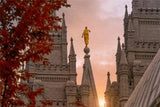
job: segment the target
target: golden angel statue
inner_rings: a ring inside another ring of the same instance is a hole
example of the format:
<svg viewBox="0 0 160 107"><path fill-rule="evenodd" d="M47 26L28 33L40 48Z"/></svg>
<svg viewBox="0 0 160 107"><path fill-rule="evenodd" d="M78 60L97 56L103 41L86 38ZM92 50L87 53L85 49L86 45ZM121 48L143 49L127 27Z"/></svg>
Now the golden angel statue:
<svg viewBox="0 0 160 107"><path fill-rule="evenodd" d="M87 30L87 26L86 26L82 34L82 39L84 36L84 41L86 45L86 48L89 42L89 32L91 32L88 28Z"/></svg>

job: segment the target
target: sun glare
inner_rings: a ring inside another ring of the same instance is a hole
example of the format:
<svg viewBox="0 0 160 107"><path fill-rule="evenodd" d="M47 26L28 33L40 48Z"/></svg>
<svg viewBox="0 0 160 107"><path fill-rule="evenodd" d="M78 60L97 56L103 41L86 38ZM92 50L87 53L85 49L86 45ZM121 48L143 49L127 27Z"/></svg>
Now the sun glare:
<svg viewBox="0 0 160 107"><path fill-rule="evenodd" d="M100 99L99 102L100 107L104 107L105 101L102 99Z"/></svg>

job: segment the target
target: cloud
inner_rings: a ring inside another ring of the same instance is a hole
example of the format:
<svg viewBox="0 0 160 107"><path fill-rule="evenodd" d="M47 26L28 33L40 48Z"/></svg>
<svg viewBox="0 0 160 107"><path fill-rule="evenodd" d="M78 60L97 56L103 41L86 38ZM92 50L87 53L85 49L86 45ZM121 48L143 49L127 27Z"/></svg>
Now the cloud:
<svg viewBox="0 0 160 107"><path fill-rule="evenodd" d="M113 65L113 63L112 62L102 61L101 60L100 64L105 66L106 65Z"/></svg>
<svg viewBox="0 0 160 107"><path fill-rule="evenodd" d="M76 63L76 68L81 67L82 67L82 62L83 64L82 60L78 60Z"/></svg>
<svg viewBox="0 0 160 107"><path fill-rule="evenodd" d="M125 9L124 7L126 6L124 5L128 5L130 11L131 9L131 0L100 0L101 7L100 5L101 10L99 14L100 14L100 18L104 19L110 17L122 17L124 13Z"/></svg>

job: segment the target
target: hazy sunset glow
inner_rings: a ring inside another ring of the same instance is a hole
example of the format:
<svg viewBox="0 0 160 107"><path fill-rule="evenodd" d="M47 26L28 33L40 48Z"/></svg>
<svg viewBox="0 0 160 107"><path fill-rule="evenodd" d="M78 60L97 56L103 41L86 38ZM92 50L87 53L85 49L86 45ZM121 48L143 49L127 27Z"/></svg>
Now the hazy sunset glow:
<svg viewBox="0 0 160 107"><path fill-rule="evenodd" d="M63 9L61 11L65 13L68 35L68 45L69 43L68 49L69 51L70 43L70 38L73 37L73 39L75 51L77 55L77 66L78 80L78 84L82 83L81 82L82 75L83 71L82 66L84 61L83 56L84 58L84 54L83 50L85 46L83 39L81 37L84 27L87 26L91 30L90 37L89 45L90 51L92 68L94 75L99 100L101 107L104 107L104 93L106 86L107 72L109 71L111 74L111 80L114 81L116 80L116 76L115 74L116 70L115 65L115 58L117 43L117 37L119 36L121 39L121 44L123 41L123 21L125 6L127 4L129 8L129 11L131 11L131 0L71 0L67 1L71 4L71 8Z"/></svg>
<svg viewBox="0 0 160 107"><path fill-rule="evenodd" d="M105 102L104 99L99 99L99 103L100 107L104 107Z"/></svg>

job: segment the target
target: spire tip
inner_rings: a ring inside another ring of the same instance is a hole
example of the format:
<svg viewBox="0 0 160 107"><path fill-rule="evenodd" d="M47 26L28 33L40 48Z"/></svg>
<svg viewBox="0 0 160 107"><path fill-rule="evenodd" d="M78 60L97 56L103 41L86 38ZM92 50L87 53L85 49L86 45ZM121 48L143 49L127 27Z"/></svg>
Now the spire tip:
<svg viewBox="0 0 160 107"><path fill-rule="evenodd" d="M126 10L128 7L126 4L125 6Z"/></svg>
<svg viewBox="0 0 160 107"><path fill-rule="evenodd" d="M120 37L118 35L118 41L120 41Z"/></svg>
<svg viewBox="0 0 160 107"><path fill-rule="evenodd" d="M107 73L108 78L110 78L110 72Z"/></svg>
<svg viewBox="0 0 160 107"><path fill-rule="evenodd" d="M72 43L73 39L72 36L70 40Z"/></svg>
<svg viewBox="0 0 160 107"><path fill-rule="evenodd" d="M66 16L64 15L66 14L62 13L63 18Z"/></svg>

